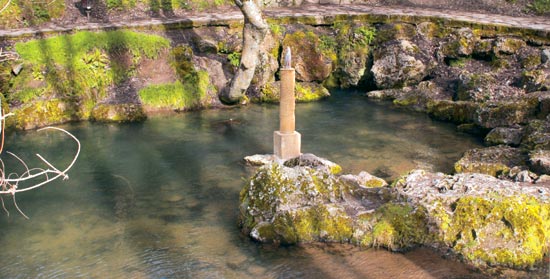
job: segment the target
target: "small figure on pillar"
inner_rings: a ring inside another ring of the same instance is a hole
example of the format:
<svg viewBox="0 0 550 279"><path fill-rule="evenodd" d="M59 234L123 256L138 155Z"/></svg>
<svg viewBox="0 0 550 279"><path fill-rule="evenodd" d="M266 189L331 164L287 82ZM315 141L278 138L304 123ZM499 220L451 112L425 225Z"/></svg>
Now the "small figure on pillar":
<svg viewBox="0 0 550 279"><path fill-rule="evenodd" d="M283 66L280 70L280 130L274 132L274 154L279 158L285 160L296 157L301 156L301 135L295 131L295 71L291 64L291 51L289 47L286 50L284 57Z"/></svg>

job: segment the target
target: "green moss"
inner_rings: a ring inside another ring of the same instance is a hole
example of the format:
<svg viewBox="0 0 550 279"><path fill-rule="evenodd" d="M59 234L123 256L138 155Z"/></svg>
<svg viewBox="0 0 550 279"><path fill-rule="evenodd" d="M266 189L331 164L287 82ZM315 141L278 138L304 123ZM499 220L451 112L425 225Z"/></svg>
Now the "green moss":
<svg viewBox="0 0 550 279"><path fill-rule="evenodd" d="M330 96L328 90L321 85L317 84L305 83L296 83L295 91L296 97L296 101L301 102L309 102L314 101Z"/></svg>
<svg viewBox="0 0 550 279"><path fill-rule="evenodd" d="M454 166L455 173L481 173L490 175L496 177L500 175L505 175L509 173L510 169L507 165L500 163L477 163L479 162L467 163L457 162Z"/></svg>
<svg viewBox="0 0 550 279"><path fill-rule="evenodd" d="M308 242L314 240L320 240L336 242L349 242L353 233L351 218L348 217L342 209L332 208L332 213L324 206L315 206L309 208L306 210L296 212L296 216L294 222L295 230L297 234L299 242Z"/></svg>
<svg viewBox="0 0 550 279"><path fill-rule="evenodd" d="M466 65L467 61L471 60L469 59L471 58L459 58L457 59L453 59L449 60L449 66L457 68L464 68Z"/></svg>
<svg viewBox="0 0 550 279"><path fill-rule="evenodd" d="M457 252L461 253L467 258L475 261L480 260L491 265L501 265L518 268L530 267L540 262L548 251L550 242L550 205L538 201L534 198L525 196L502 197L497 194L492 197L463 197L457 201L447 233L446 240ZM498 242L501 245L493 245Z"/></svg>
<svg viewBox="0 0 550 279"><path fill-rule="evenodd" d="M168 40L159 36L148 35L127 31L91 32L84 31L75 33L17 43L15 49L24 61L25 69L20 76L14 77L11 83L13 92L8 96L11 102L18 105L22 104L21 111L31 114L23 117L22 123L28 123L30 118L32 123L46 125L80 118L85 119L90 116L91 109L97 101L105 98L110 87L127 79L135 73L135 68L141 57L156 58L162 50L169 46ZM67 102L63 107L70 111L64 113L59 111L52 106L53 110L48 117L38 110L28 110L29 106L42 106L49 103L50 98L54 103L57 98L63 98ZM44 100L28 105L27 103L38 99ZM21 124L20 127L24 127L28 124ZM47 119L53 121L48 124Z"/></svg>
<svg viewBox="0 0 550 279"><path fill-rule="evenodd" d="M69 102L58 99L54 99L50 100L41 100L26 104L21 107L12 110L16 117L7 118L11 121L6 125L13 126L18 129L32 129L48 125L64 123L73 120L78 119L78 108L72 107Z"/></svg>
<svg viewBox="0 0 550 279"><path fill-rule="evenodd" d="M181 46L174 47L171 51L171 58L172 58L170 62L172 66L175 70L177 75L180 79L184 79L192 75L196 74L195 67L192 60L193 54L192 47L185 45L179 45Z"/></svg>
<svg viewBox="0 0 550 279"><path fill-rule="evenodd" d="M414 209L411 205L405 204L401 204L387 203L376 210L375 214L378 220L376 224L373 228L373 242L375 246L383 246L393 250L406 249L424 243L429 234L427 230L426 210L422 208Z"/></svg>
<svg viewBox="0 0 550 279"><path fill-rule="evenodd" d="M261 94L259 100L260 102L271 103L275 103L279 102L280 96L280 90L276 85L276 83L268 83L262 87L260 91L261 91Z"/></svg>
<svg viewBox="0 0 550 279"><path fill-rule="evenodd" d="M279 37L283 35L286 31L286 28L283 26L279 24L274 23L270 23L269 26L271 32L273 36Z"/></svg>
<svg viewBox="0 0 550 279"><path fill-rule="evenodd" d="M371 188L383 187L382 186L386 185L385 181L384 181L380 179L373 179L366 181L367 182L363 185L366 187Z"/></svg>
<svg viewBox="0 0 550 279"><path fill-rule="evenodd" d="M521 59L521 64L523 68L533 68L541 64L542 63L540 55L529 55Z"/></svg>
<svg viewBox="0 0 550 279"><path fill-rule="evenodd" d="M399 22L392 22L384 25L378 30L376 38L377 43L383 43L391 40L398 39L410 39L416 35L416 28L412 25L407 23Z"/></svg>
<svg viewBox="0 0 550 279"><path fill-rule="evenodd" d="M176 81L175 83L160 85L151 85L140 90L138 94L144 106L154 109L190 110L202 107L205 101L210 82L208 73L204 71L199 71L192 75L187 75L184 80L184 82Z"/></svg>

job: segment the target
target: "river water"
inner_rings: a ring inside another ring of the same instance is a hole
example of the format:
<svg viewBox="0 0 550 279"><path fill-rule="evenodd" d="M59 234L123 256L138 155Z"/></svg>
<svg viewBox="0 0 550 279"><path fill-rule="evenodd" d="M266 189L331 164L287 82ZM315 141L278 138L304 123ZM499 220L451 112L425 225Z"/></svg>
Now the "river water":
<svg viewBox="0 0 550 279"><path fill-rule="evenodd" d="M428 249L422 248L404 254L372 249L360 249L347 245L321 244L286 247L272 247L259 244L240 234L237 224L238 194L250 173L242 164L242 158L247 155L272 152L272 134L278 124L278 107L274 105L252 105L242 108L155 116L140 124L113 124L81 123L62 126L76 135L82 142L83 150L67 181L59 181L34 191L17 194L18 205L31 219L27 220L17 213L10 199L4 199L11 215L0 213L0 277L5 278L373 278L484 278L481 274L457 262L445 259ZM449 171L465 150L479 146L481 142L470 136L457 133L453 125L433 121L424 115L392 109L389 104L374 103L354 92L335 92L334 96L322 102L297 105L297 130L302 133L302 151L315 154L341 164L347 174L364 170L391 179L413 168L424 168L436 171ZM8 136L6 149L19 155L32 165L40 164L32 155L38 152L59 166L66 164L76 145L59 132L14 132ZM17 171L17 165L3 153L7 171Z"/></svg>

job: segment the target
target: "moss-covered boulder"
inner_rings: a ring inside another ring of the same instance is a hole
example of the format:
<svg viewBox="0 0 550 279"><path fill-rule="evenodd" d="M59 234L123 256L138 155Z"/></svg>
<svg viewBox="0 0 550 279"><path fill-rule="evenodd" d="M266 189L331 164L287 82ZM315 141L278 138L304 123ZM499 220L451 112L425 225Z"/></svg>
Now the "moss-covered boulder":
<svg viewBox="0 0 550 279"><path fill-rule="evenodd" d="M280 244L291 244L317 241L350 243L365 247L383 247L396 251L421 245L425 245L456 254L469 263L479 266L504 266L516 268L531 268L541 264L550 244L550 190L546 187L535 186L525 187L520 184L502 180L483 174L458 174L454 176L417 170L397 180L391 188L367 173L339 176L332 174L326 166L326 161L311 155L307 158L296 158L282 163L272 156L253 156L266 164L259 168L242 190L240 196L240 223L244 232L257 241Z"/></svg>
<svg viewBox="0 0 550 279"><path fill-rule="evenodd" d="M512 146L518 146L521 142L523 135L523 129L519 125L515 127L498 127L493 129L486 135L485 139L485 143L489 145L497 145L504 144Z"/></svg>
<svg viewBox="0 0 550 279"><path fill-rule="evenodd" d="M479 104L475 113L475 124L485 128L491 128L507 126L513 126L519 124L526 124L534 118L536 117L539 107L539 103L538 98L533 98L527 97L525 98L514 99L498 102L488 102Z"/></svg>
<svg viewBox="0 0 550 279"><path fill-rule="evenodd" d="M522 48L526 46L526 42L523 40L519 38L509 37L500 37L495 40L493 47L493 52L497 55L508 55L515 54Z"/></svg>
<svg viewBox="0 0 550 279"><path fill-rule="evenodd" d="M49 100L40 100L25 104L19 107L14 108L10 111L16 115L13 117L8 117L6 125L13 128L25 130L39 128L45 126L59 124L82 119L81 118L81 108L77 107L71 100L51 99Z"/></svg>
<svg viewBox="0 0 550 279"><path fill-rule="evenodd" d="M456 102L447 100L440 101L432 101L427 104L427 111L430 115L436 119L455 122L459 124L466 123L473 123L475 119L477 108L478 110L478 105L472 102L460 101Z"/></svg>
<svg viewBox="0 0 550 279"><path fill-rule="evenodd" d="M470 28L461 28L454 31L448 36L443 41L440 47L440 51L443 56L447 58L451 58L456 59L462 57L468 56L472 54L476 46L477 39L473 32Z"/></svg>
<svg viewBox="0 0 550 279"><path fill-rule="evenodd" d="M319 100L330 96L329 91L321 84L316 83L312 82L297 82L295 85L295 97L297 102L309 102ZM269 83L262 87L260 91L260 95L256 100L260 102L273 103L278 103L280 99L280 81L274 81Z"/></svg>
<svg viewBox="0 0 550 279"><path fill-rule="evenodd" d="M296 71L296 79L299 81L312 82L314 81L321 82L328 78L333 69L333 58L322 51L320 38L314 31L305 29L307 30L298 30L292 33L287 33L283 40L283 50L290 46L293 58L292 63Z"/></svg>
<svg viewBox="0 0 550 279"><path fill-rule="evenodd" d="M425 53L416 45L413 42L405 40L394 40L379 46L373 51L373 65L371 70L377 87L383 89L395 88L417 84L430 74L435 65L435 61L433 57Z"/></svg>
<svg viewBox="0 0 550 279"><path fill-rule="evenodd" d="M520 184L502 180L484 174L459 174L452 176L439 173L428 173L418 170L411 173L397 182L395 188L400 198L416 208L421 208L426 211L428 231L432 234L429 239L430 245L445 249L449 248L454 252L462 256L464 260L478 266L504 266L516 268L529 268L542 264L544 257L548 255L550 242L550 191L547 187L524 186Z"/></svg>
<svg viewBox="0 0 550 279"><path fill-rule="evenodd" d="M454 168L457 173L481 173L490 175L495 177L508 174L511 168L518 166L524 166L527 158L521 151L520 149L502 145L496 146L485 148L468 150L460 160L456 162Z"/></svg>
<svg viewBox="0 0 550 279"><path fill-rule="evenodd" d="M137 104L114 104L102 103L96 105L92 111L90 118L90 120L94 121L103 122L136 122L145 120L147 118L141 105Z"/></svg>
<svg viewBox="0 0 550 279"><path fill-rule="evenodd" d="M364 24L348 22L343 23L340 22L334 25L337 33L336 41L332 42L331 37L327 36L323 37L326 46L334 45L338 48L333 50L337 55L337 67L335 73L339 82L340 87L347 88L352 86L363 85L369 77L368 65L372 63L370 54L372 50L371 44L377 36L377 31L374 27Z"/></svg>

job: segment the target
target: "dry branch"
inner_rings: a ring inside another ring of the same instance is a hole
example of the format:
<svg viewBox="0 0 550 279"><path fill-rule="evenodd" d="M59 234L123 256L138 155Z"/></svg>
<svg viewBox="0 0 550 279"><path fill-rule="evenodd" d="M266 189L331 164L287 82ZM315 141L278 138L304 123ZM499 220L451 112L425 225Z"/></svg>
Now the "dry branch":
<svg viewBox="0 0 550 279"><path fill-rule="evenodd" d="M47 130L55 130L60 131L66 134L75 141L77 146L75 154L70 164L61 170L52 164L42 156L38 154L35 155L47 166L44 168L39 167L31 168L30 169L26 162L16 155L10 152L6 153L13 157L26 169L23 173L7 173L5 163L0 158L0 198L4 211L8 212L1 197L8 194L12 196L14 204L18 212L26 218L28 218L19 208L15 199L15 194L18 193L32 190L45 185L59 178L68 179L68 172L74 165L80 153L81 145L79 141L74 135L63 129L55 127L46 127L38 130L38 131ZM3 141L5 118L11 115L11 114L2 115L0 110L0 130L2 134L2 140L0 148L0 153L3 145ZM20 183L28 181L36 181L24 187L19 187Z"/></svg>

